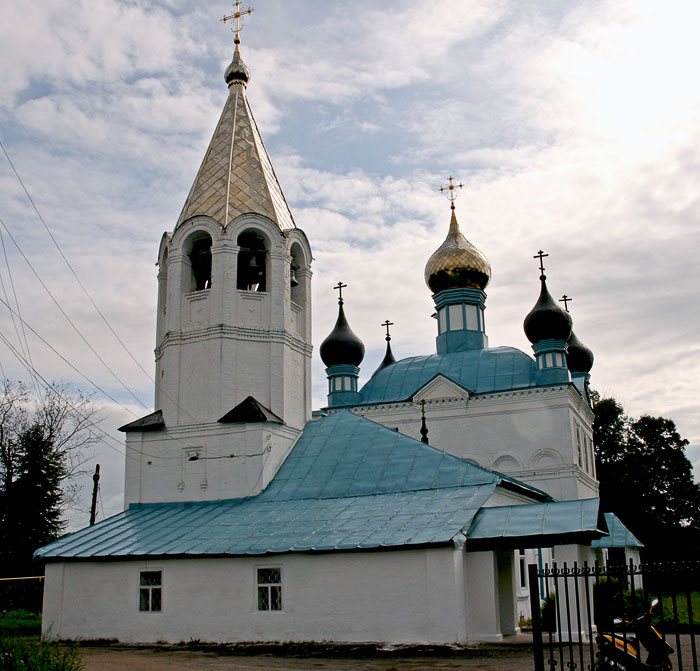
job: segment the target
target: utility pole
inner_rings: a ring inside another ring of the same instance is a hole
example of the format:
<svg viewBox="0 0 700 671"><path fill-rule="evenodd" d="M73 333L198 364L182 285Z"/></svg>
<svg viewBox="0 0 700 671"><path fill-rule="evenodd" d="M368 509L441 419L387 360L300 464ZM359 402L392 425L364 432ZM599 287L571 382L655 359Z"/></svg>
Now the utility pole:
<svg viewBox="0 0 700 671"><path fill-rule="evenodd" d="M97 499L99 483L100 475L100 466L101 465L97 464L93 478L93 487L91 508L90 517L90 526L95 525L96 513Z"/></svg>

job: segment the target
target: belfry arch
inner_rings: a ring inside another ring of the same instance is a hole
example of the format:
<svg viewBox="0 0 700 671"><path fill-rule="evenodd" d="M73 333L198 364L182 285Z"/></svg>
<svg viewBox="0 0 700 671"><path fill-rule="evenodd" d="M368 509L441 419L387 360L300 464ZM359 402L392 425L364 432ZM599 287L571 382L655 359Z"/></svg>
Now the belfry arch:
<svg viewBox="0 0 700 671"><path fill-rule="evenodd" d="M237 268L237 279L236 286L238 290L261 292L269 291L268 272L267 266L269 246L265 237L258 231L254 229L246 229L237 236L237 244L239 248Z"/></svg>

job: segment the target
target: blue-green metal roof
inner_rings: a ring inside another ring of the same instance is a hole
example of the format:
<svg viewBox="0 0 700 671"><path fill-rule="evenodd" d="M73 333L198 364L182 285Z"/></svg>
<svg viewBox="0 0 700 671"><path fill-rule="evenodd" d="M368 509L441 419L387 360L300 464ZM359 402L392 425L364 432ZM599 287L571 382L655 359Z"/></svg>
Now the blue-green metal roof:
<svg viewBox="0 0 700 671"><path fill-rule="evenodd" d="M643 547L643 543L636 538L632 533L614 513L603 513L609 530L609 536L595 540L592 544L593 547L602 548L633 547Z"/></svg>
<svg viewBox="0 0 700 671"><path fill-rule="evenodd" d="M475 542L500 540L520 543L528 537L535 541L544 537L555 538L567 536L590 540L590 536L601 536L607 531L599 513L600 498L557 502L545 502L528 505L513 505L483 508L476 516L468 532L468 547Z"/></svg>
<svg viewBox="0 0 700 671"><path fill-rule="evenodd" d="M300 551L324 551L462 543L479 509L488 501L498 484L539 500L547 497L541 491L443 452L347 411L340 411L309 423L267 489L256 497L220 501L131 505L129 509L100 523L67 536L37 551L36 555L46 559L86 559L104 557L259 555Z"/></svg>
<svg viewBox="0 0 700 671"><path fill-rule="evenodd" d="M378 370L360 390L360 404L373 404L403 401L409 399L420 389L438 375L443 375L473 393L504 391L535 386L536 364L532 358L520 350L509 347L490 348L407 358Z"/></svg>
<svg viewBox="0 0 700 671"><path fill-rule="evenodd" d="M36 555L47 559L168 555L254 555L295 551L346 549L449 543L471 524L474 515L491 495L501 479L499 475L455 457L345 410L309 423L266 491L255 497L222 501L136 505L94 526L84 529L40 549Z"/></svg>

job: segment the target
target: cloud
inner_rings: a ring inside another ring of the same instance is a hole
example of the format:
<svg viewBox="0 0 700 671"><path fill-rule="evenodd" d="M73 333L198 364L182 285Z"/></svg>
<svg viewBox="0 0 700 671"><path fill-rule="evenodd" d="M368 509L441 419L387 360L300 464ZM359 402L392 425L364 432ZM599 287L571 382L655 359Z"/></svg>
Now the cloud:
<svg viewBox="0 0 700 671"><path fill-rule="evenodd" d="M366 380L384 355L384 319L394 321L392 347L399 357L433 352L436 332L431 295L423 280L424 263L446 235L450 207L437 190L451 173L465 184L456 206L462 231L489 259L493 268L486 313L490 343L530 350L521 322L538 297L536 250L548 250L547 273L552 295L570 294L577 336L594 350L593 387L620 398L629 413L671 416L692 443L689 453L700 465L700 426L690 399L697 397L699 314L693 308L700 279L695 253L700 243L700 92L693 69L700 56L693 33L698 10L691 1L664 7L636 0L601 6L584 3L438 2L428 9L418 2L355 3L353 12L333 3L268 1L256 9L243 33L242 56L252 71L249 99L297 224L308 234L314 253L314 346L332 329L338 309L333 284L347 282L347 319L368 348L361 375ZM6 94L0 103L1 138L63 251L143 369L152 370L156 290L154 259L162 232L174 226L228 93L221 77L231 55L231 38L207 9L179 0L135 3L58 1L40 9L26 1L10 3L0 30L0 72ZM62 262L5 160L0 161L1 216L45 281L92 344L147 405L153 386L109 333ZM146 414L87 350L5 239L24 317L63 353L137 415ZM73 371L30 337L35 364L51 379L77 379ZM324 367L314 353L314 403L325 404ZM128 422L132 414L105 400L110 428ZM3 365L12 376L25 375L2 349ZM119 497L119 479L105 496L111 509ZM16 340L6 313L0 326Z"/></svg>

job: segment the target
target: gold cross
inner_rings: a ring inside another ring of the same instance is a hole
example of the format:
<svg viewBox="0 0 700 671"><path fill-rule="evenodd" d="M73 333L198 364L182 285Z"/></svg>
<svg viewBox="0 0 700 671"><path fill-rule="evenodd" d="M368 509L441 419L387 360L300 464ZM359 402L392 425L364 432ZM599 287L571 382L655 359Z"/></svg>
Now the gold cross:
<svg viewBox="0 0 700 671"><path fill-rule="evenodd" d="M454 179L451 175L448 179L448 185L439 188L440 192L447 192L447 197L451 204L451 208L454 209L454 201L457 196L455 189L460 188L460 190L464 186L461 182L456 184L454 183Z"/></svg>
<svg viewBox="0 0 700 671"><path fill-rule="evenodd" d="M532 258L539 258L540 262L540 268L541 274L543 274L545 269L543 265L543 258L548 256L550 255L545 253L541 250L537 251L539 252Z"/></svg>
<svg viewBox="0 0 700 671"><path fill-rule="evenodd" d="M236 0L235 5L235 11L233 14L223 17L220 21L225 23L230 20L235 20L235 27L230 28L235 34L235 42L237 45L240 41L239 36L240 31L243 26L241 20L244 15L250 15L254 10L250 6L247 10L241 11L240 8L240 1Z"/></svg>
<svg viewBox="0 0 700 671"><path fill-rule="evenodd" d="M559 298L559 302L564 302L566 312L569 312L568 307L568 302L571 302L573 299L564 294L560 300Z"/></svg>

